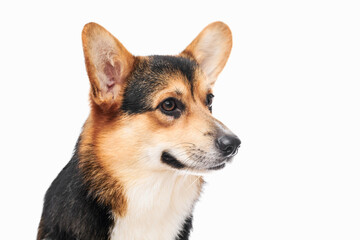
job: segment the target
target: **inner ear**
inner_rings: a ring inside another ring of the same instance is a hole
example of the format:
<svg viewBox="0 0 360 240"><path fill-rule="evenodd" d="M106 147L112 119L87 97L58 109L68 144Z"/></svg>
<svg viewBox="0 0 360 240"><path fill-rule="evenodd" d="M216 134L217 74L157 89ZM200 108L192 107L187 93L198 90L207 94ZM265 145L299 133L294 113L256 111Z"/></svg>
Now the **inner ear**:
<svg viewBox="0 0 360 240"><path fill-rule="evenodd" d="M231 31L225 23L221 22L214 22L206 27L189 45L180 55L190 57L195 59L199 64L201 68L207 77L208 85L211 86L214 84L218 76L224 67L229 57L231 51L232 45L232 36Z"/></svg>
<svg viewBox="0 0 360 240"><path fill-rule="evenodd" d="M118 93L119 92L115 90L121 90L116 88L120 86L124 80L121 76L121 67L120 63L117 61L112 64L110 62L106 62L103 71L100 71L100 84L102 84L101 88L104 94L112 93L110 94L115 98Z"/></svg>

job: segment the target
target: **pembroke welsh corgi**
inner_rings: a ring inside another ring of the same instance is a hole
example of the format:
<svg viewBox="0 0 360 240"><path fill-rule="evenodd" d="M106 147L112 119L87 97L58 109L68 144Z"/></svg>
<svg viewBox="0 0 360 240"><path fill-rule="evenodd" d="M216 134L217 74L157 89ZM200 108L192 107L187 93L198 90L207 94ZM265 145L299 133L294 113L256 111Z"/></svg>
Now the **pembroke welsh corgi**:
<svg viewBox="0 0 360 240"><path fill-rule="evenodd" d="M236 154L241 141L223 124L212 116L213 86L228 59L232 46L232 35L228 26L221 22L214 22L206 27L180 54L172 56L134 56L112 35L106 29L95 23L89 23L83 28L82 39L86 67L91 86L90 95L91 112L83 127L72 158L52 183L46 194L37 239L58 240L188 240L192 224L192 211L202 189L203 179L201 174L223 168Z"/></svg>

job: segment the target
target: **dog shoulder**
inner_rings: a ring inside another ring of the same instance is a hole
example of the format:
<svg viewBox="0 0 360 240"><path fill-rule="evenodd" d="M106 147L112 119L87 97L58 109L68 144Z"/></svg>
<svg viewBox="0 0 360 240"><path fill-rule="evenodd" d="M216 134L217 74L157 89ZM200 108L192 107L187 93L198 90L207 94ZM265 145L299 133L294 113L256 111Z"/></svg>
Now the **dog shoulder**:
<svg viewBox="0 0 360 240"><path fill-rule="evenodd" d="M101 204L90 194L81 174L79 168L79 161L76 151L74 156L59 174L53 182L47 192L45 196L43 212L40 223L37 239L65 239L70 240L72 239L105 240L109 238L109 229L111 229L113 224L112 216L110 207Z"/></svg>

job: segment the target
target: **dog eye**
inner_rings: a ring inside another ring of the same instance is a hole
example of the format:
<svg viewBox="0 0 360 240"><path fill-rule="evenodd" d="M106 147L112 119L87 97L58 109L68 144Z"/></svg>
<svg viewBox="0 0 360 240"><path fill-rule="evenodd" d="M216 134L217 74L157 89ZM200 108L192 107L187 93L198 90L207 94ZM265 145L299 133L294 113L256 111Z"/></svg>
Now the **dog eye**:
<svg viewBox="0 0 360 240"><path fill-rule="evenodd" d="M184 104L180 101L174 98L167 98L163 102L162 101L158 107L161 111L163 114L174 117L175 118L179 118L182 112L185 108Z"/></svg>
<svg viewBox="0 0 360 240"><path fill-rule="evenodd" d="M212 106L212 104L214 96L212 93L210 93L207 95L206 104L208 106Z"/></svg>
<svg viewBox="0 0 360 240"><path fill-rule="evenodd" d="M176 109L176 105L175 100L170 98L171 99L167 99L161 103L161 107L164 111L168 112L172 111Z"/></svg>
<svg viewBox="0 0 360 240"><path fill-rule="evenodd" d="M206 98L206 104L208 107L211 112L212 110L212 106L214 95L211 93L209 93Z"/></svg>

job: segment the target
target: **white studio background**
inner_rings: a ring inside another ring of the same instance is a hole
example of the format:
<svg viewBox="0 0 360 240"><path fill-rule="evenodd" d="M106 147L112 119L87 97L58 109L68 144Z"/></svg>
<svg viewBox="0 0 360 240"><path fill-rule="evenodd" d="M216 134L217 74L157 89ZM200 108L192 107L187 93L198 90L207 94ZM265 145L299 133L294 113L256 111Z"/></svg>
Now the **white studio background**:
<svg viewBox="0 0 360 240"><path fill-rule="evenodd" d="M214 115L230 127L242 139L242 146L236 159L225 169L207 177L207 184L194 213L194 230L190 239L281 240L360 239L360 13L359 1L306 0L302 1L279 1L254 0L250 1L81 1L1 1L0 6L0 63L1 69L0 180L1 194L0 214L1 224L0 239L34 239L42 208L42 199L51 182L69 160L81 128L89 112L88 99L89 85L85 69L80 36L84 24L91 21L101 24L111 32L135 55L174 54L179 52L209 23L220 20L228 24L233 32L234 45L231 56L216 85L214 107Z"/></svg>

